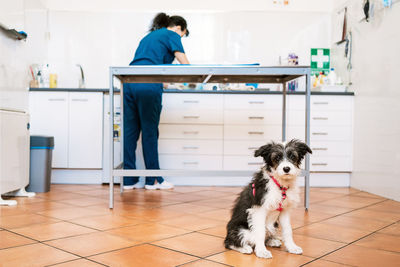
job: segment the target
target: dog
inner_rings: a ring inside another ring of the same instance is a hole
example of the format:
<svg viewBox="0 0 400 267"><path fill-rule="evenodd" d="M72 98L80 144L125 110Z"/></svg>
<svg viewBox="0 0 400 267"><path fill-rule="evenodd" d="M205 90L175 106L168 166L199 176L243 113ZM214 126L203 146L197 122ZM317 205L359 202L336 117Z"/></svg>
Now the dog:
<svg viewBox="0 0 400 267"><path fill-rule="evenodd" d="M251 254L254 249L255 256L263 258L272 258L271 252L267 250L266 245L272 247L281 247L281 239L277 234L277 229L280 225L282 234L282 240L288 252L295 254L302 254L302 248L296 245L293 240L290 219L290 210L294 208L300 200L298 188L296 184L296 178L301 173L300 165L307 153L312 153L311 149L303 142L294 139L286 143L278 143L272 142L260 147L254 154L255 157L263 157L265 164L259 172L255 173L252 180L241 192L236 201L232 211L232 216L227 225L227 234L224 243L226 248L238 251L245 254Z"/></svg>

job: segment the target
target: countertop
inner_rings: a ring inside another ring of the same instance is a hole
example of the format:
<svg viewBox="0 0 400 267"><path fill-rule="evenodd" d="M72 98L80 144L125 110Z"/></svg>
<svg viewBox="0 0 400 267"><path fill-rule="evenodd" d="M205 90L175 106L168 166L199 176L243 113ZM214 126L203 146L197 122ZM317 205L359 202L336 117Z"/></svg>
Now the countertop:
<svg viewBox="0 0 400 267"><path fill-rule="evenodd" d="M270 95L282 94L282 91L271 91L259 89L253 90L218 90L214 91L210 90L199 90L185 89L181 90L177 89L164 89L164 93L189 93L212 94L272 94ZM99 92L108 93L110 89L106 88L30 88L29 91L53 92ZM353 96L355 92L329 92L311 91L311 95L344 95ZM288 95L304 95L305 92L300 92L294 91L296 92L287 92ZM114 91L119 93L119 90Z"/></svg>

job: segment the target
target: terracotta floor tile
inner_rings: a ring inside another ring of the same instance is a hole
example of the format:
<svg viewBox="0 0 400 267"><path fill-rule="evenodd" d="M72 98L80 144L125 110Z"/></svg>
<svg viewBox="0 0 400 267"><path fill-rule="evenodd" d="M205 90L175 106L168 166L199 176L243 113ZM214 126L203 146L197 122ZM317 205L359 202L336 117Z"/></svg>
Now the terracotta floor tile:
<svg viewBox="0 0 400 267"><path fill-rule="evenodd" d="M337 188L326 187L322 188L321 187L319 188L311 188L314 189L320 192L328 192L339 193L348 194L352 194L360 192L360 190L349 187L345 187Z"/></svg>
<svg viewBox="0 0 400 267"><path fill-rule="evenodd" d="M71 208L71 205L61 203L52 201L43 201L45 202L32 203L24 205L24 208L28 211L32 213L34 213L51 210L67 208Z"/></svg>
<svg viewBox="0 0 400 267"><path fill-rule="evenodd" d="M346 195L346 194L341 193L325 192L317 191L313 191L315 192L310 192L310 204L315 203L316 203L328 200L333 199L339 198ZM304 197L304 195L301 202L302 203L303 203Z"/></svg>
<svg viewBox="0 0 400 267"><path fill-rule="evenodd" d="M63 262L70 260L77 259L78 257L43 244L33 244L29 245L6 249L0 251L0 266L6 267L25 266L44 266L58 263Z"/></svg>
<svg viewBox="0 0 400 267"><path fill-rule="evenodd" d="M232 265L228 265L222 264L208 260L198 260L182 265L179 266L184 267L223 267L230 266Z"/></svg>
<svg viewBox="0 0 400 267"><path fill-rule="evenodd" d="M36 243L36 241L29 239L13 233L6 231L0 231L0 249L8 248L13 247L29 244Z"/></svg>
<svg viewBox="0 0 400 267"><path fill-rule="evenodd" d="M297 208L291 212L291 216L292 226L294 228L298 228L294 225L299 225L300 223L300 226L306 225L311 223L321 221L332 217L333 215L330 214L312 210L306 211L302 208Z"/></svg>
<svg viewBox="0 0 400 267"><path fill-rule="evenodd" d="M376 234L371 235L356 242L355 245L366 247L383 250L395 252L400 253L400 236L394 236L386 234L374 233Z"/></svg>
<svg viewBox="0 0 400 267"><path fill-rule="evenodd" d="M387 200L385 201L369 207L367 207L367 209L372 210L383 212L400 213L400 202L398 202L391 200Z"/></svg>
<svg viewBox="0 0 400 267"><path fill-rule="evenodd" d="M181 203L183 204L178 204L170 205L162 207L163 210L169 210L181 212L196 215L198 215L202 213L218 209L219 208L203 206L198 205L194 205L190 203Z"/></svg>
<svg viewBox="0 0 400 267"><path fill-rule="evenodd" d="M45 193L41 193L37 194L37 197L43 199L51 199L51 201L56 201L72 199L83 198L85 197L85 195L69 192L59 192L52 191Z"/></svg>
<svg viewBox="0 0 400 267"><path fill-rule="evenodd" d="M124 215L131 218L135 218L140 220L149 221L158 221L166 219L181 217L181 216L185 215L184 213L177 211L170 210L161 208L155 208L151 209L144 209L130 212Z"/></svg>
<svg viewBox="0 0 400 267"><path fill-rule="evenodd" d="M165 249L155 246L145 244L130 248L108 253L98 255L90 258L91 259L111 267L115 266L122 267L126 266L128 267L135 266L148 267L161 266L166 267L179 265L198 259L188 255Z"/></svg>
<svg viewBox="0 0 400 267"><path fill-rule="evenodd" d="M108 200L106 199L97 198L93 197L82 197L84 198L73 199L75 198L71 199L60 200L59 203L69 204L71 205L83 207L94 205L102 204L106 205L108 202Z"/></svg>
<svg viewBox="0 0 400 267"><path fill-rule="evenodd" d="M204 187L198 186L175 186L174 188L174 192L185 193L191 193L200 191L205 190Z"/></svg>
<svg viewBox="0 0 400 267"><path fill-rule="evenodd" d="M226 229L226 225L220 225L222 226L212 227L207 229L201 230L199 232L207 234L224 238L226 237L227 230Z"/></svg>
<svg viewBox="0 0 400 267"><path fill-rule="evenodd" d="M380 199L370 198L360 197L349 195L351 196L343 196L339 198L320 202L318 203L328 206L333 206L356 209L368 206L383 201Z"/></svg>
<svg viewBox="0 0 400 267"><path fill-rule="evenodd" d="M143 223L143 221L116 215L102 215L98 216L95 216L78 218L78 219L69 220L69 222L87 227L92 228L99 230L108 230L121 227L140 224L141 223Z"/></svg>
<svg viewBox="0 0 400 267"><path fill-rule="evenodd" d="M78 259L80 260L75 260L66 262L64 263L54 265L52 266L61 267L97 267L104 266L104 265L96 263L92 261L84 259Z"/></svg>
<svg viewBox="0 0 400 267"><path fill-rule="evenodd" d="M174 237L151 243L159 246L186 253L192 255L200 257L204 257L212 255L221 252L225 251L223 243L224 239L222 238L212 236L199 233L190 233L190 234Z"/></svg>
<svg viewBox="0 0 400 267"><path fill-rule="evenodd" d="M207 218L208 218L216 220L220 220L226 222L226 223L230 220L231 216L231 211L226 209L216 209L218 210L214 210L201 213L196 216Z"/></svg>
<svg viewBox="0 0 400 267"><path fill-rule="evenodd" d="M26 210L25 206L21 205L17 205L15 206L0 206L0 217L11 216L27 214L29 211Z"/></svg>
<svg viewBox="0 0 400 267"><path fill-rule="evenodd" d="M390 235L395 235L400 236L400 223L396 223L379 231L377 232Z"/></svg>
<svg viewBox="0 0 400 267"><path fill-rule="evenodd" d="M13 231L24 236L37 240L42 241L50 240L83 234L91 233L96 231L91 229L66 222L56 222L58 223L43 224L39 224L31 226L21 228L13 229Z"/></svg>
<svg viewBox="0 0 400 267"><path fill-rule="evenodd" d="M44 243L60 249L80 256L85 257L110 251L129 247L139 243L138 242L118 236L102 232L93 233L66 238L46 242Z"/></svg>
<svg viewBox="0 0 400 267"><path fill-rule="evenodd" d="M176 218L164 220L159 221L160 224L167 225L183 229L194 231L196 231L212 227L223 225L227 224L226 223L222 221L212 219L204 218L192 215L187 215Z"/></svg>
<svg viewBox="0 0 400 267"><path fill-rule="evenodd" d="M304 235L317 238L346 243L350 243L369 234L369 231L362 231L355 229L335 225L320 223L316 223L314 224L308 225L293 231L296 234Z"/></svg>
<svg viewBox="0 0 400 267"><path fill-rule="evenodd" d="M318 260L314 261L303 266L312 267L339 267L348 266L350 265L346 265L329 261L323 260Z"/></svg>
<svg viewBox="0 0 400 267"><path fill-rule="evenodd" d="M354 209L355 208L343 207L333 206L329 206L319 203L311 203L309 208L309 212L317 211L315 212L321 212L333 215L337 215L353 211Z"/></svg>
<svg viewBox="0 0 400 267"><path fill-rule="evenodd" d="M374 198L381 199L385 199L381 196L377 195L366 192L360 191L362 192L355 193L351 195L353 196L364 197Z"/></svg>
<svg viewBox="0 0 400 267"><path fill-rule="evenodd" d="M206 199L204 200L191 202L191 204L205 206L231 210L233 208L234 202L233 200L221 198L217 200L213 199L212 200Z"/></svg>
<svg viewBox="0 0 400 267"><path fill-rule="evenodd" d="M212 190L205 190L203 191L195 192L191 195L195 195L203 197L207 199L214 198L218 198L225 197L231 195L231 193L229 192L218 191Z"/></svg>
<svg viewBox="0 0 400 267"><path fill-rule="evenodd" d="M303 249L303 255L315 258L320 257L328 253L346 245L347 244L328 240L314 238L307 236L294 234L293 237L295 243ZM285 251L285 249L283 245L280 249L280 250Z"/></svg>
<svg viewBox="0 0 400 267"><path fill-rule="evenodd" d="M398 267L400 260L400 254L396 253L379 250L353 245L351 245L333 253L322 258L327 260L336 262L355 266L372 267L380 266L391 267Z"/></svg>
<svg viewBox="0 0 400 267"><path fill-rule="evenodd" d="M359 209L361 210L357 210L341 215L344 216L349 217L360 218L365 220L369 220L371 219L385 222L392 223L397 221L400 220L400 213L390 212L383 212L374 210L366 209Z"/></svg>
<svg viewBox="0 0 400 267"><path fill-rule="evenodd" d="M277 266L299 266L308 262L312 260L313 258L308 257L300 255L296 255L276 250L277 251L272 251L272 259L257 258L254 254L248 255L242 254L235 251L230 250L207 258L207 259L225 264L231 265L237 267L254 267Z"/></svg>
<svg viewBox="0 0 400 267"><path fill-rule="evenodd" d="M25 215L5 216L6 217L1 216L0 219L0 225L2 228L9 229L19 228L31 225L43 223L50 223L60 221L56 219L43 216L34 214L23 214Z"/></svg>
<svg viewBox="0 0 400 267"><path fill-rule="evenodd" d="M83 217L98 215L101 215L110 214L110 212L106 210L102 211L98 211L86 208L77 207L73 207L73 208L51 210L40 212L38 214L62 220L69 220L78 218Z"/></svg>
<svg viewBox="0 0 400 267"><path fill-rule="evenodd" d="M150 242L172 237L175 236L184 234L190 232L179 227L172 227L159 224L151 223L147 224L141 224L133 226L125 227L107 231L108 233L131 239L136 241L143 242Z"/></svg>
<svg viewBox="0 0 400 267"><path fill-rule="evenodd" d="M386 226L391 225L389 224L391 223L372 219L366 221L364 218L360 218L348 216L338 216L323 221L324 224L330 224L339 226L346 227L363 231L367 231L372 232L376 231Z"/></svg>

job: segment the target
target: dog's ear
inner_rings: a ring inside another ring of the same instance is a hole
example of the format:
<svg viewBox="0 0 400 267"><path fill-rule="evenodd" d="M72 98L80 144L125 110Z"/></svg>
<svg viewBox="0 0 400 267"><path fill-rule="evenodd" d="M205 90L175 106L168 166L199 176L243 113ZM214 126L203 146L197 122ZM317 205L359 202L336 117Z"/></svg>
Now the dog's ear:
<svg viewBox="0 0 400 267"><path fill-rule="evenodd" d="M258 149L255 151L254 156L257 157L261 156L265 159L271 152L273 145L274 144L268 144L263 146L262 146Z"/></svg>
<svg viewBox="0 0 400 267"><path fill-rule="evenodd" d="M295 149L299 155L302 160L307 153L313 154L312 153L312 151L308 145L301 141L296 139L294 139L290 141L289 144L293 145Z"/></svg>

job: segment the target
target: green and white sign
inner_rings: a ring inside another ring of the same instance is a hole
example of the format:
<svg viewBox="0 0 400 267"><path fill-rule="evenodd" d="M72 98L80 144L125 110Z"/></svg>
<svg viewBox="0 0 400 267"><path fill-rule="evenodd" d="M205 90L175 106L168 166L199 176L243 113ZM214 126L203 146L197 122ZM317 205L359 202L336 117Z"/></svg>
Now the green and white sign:
<svg viewBox="0 0 400 267"><path fill-rule="evenodd" d="M311 74L314 74L319 73L323 71L326 73L328 73L330 69L330 49L324 48L311 48L311 65L310 63L311 69Z"/></svg>

